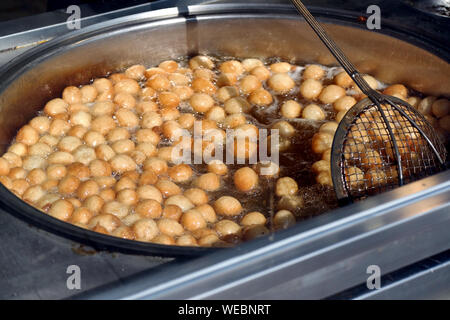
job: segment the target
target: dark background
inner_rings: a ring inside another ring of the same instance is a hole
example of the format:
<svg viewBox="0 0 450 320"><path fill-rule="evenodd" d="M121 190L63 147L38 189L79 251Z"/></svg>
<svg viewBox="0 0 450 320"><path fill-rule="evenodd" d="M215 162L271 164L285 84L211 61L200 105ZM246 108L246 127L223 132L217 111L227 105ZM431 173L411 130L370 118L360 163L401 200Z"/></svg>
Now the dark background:
<svg viewBox="0 0 450 320"><path fill-rule="evenodd" d="M0 21L5 21L55 10L61 10L65 11L68 6L73 5L92 4L98 6L109 6L117 9L142 4L152 2L152 0L0 0Z"/></svg>

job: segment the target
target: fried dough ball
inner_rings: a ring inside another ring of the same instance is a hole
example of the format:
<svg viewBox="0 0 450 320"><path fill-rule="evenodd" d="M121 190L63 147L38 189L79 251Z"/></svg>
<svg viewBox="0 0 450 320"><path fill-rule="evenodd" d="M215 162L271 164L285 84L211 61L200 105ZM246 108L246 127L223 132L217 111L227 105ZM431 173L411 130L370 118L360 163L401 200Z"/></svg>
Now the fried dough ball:
<svg viewBox="0 0 450 320"><path fill-rule="evenodd" d="M279 178L276 183L275 191L276 195L280 197L285 196L293 195L297 193L298 189L298 186L295 180L289 177L282 177L284 178Z"/></svg>
<svg viewBox="0 0 450 320"><path fill-rule="evenodd" d="M317 65L308 65L304 70L302 75L304 79L313 79L318 80L322 79L325 75L325 71L321 66Z"/></svg>
<svg viewBox="0 0 450 320"><path fill-rule="evenodd" d="M74 210L73 206L69 201L60 199L52 203L52 204L48 212L49 215L60 220L67 221L69 220Z"/></svg>
<svg viewBox="0 0 450 320"><path fill-rule="evenodd" d="M289 138L293 137L295 135L296 131L295 129L289 122L285 121L277 121L272 127L272 129L276 129L280 131L279 132L280 137Z"/></svg>
<svg viewBox="0 0 450 320"><path fill-rule="evenodd" d="M322 185L331 186L332 188L333 184L331 174L331 172L329 171L321 171L317 174L316 178L316 182Z"/></svg>
<svg viewBox="0 0 450 320"><path fill-rule="evenodd" d="M137 221L133 224L131 228L135 235L137 240L148 242L152 240L159 234L159 230L157 225L156 223L153 219L149 218L144 218L142 219Z"/></svg>
<svg viewBox="0 0 450 320"><path fill-rule="evenodd" d="M363 185L364 183L364 174L362 170L360 168L353 166L354 167L350 167L346 168L345 173L345 177L347 182L350 186L352 188L357 188Z"/></svg>
<svg viewBox="0 0 450 320"><path fill-rule="evenodd" d="M226 219L224 219L216 223L214 227L218 234L222 237L229 235L232 235L239 234L241 230L241 228L238 224L233 221Z"/></svg>
<svg viewBox="0 0 450 320"><path fill-rule="evenodd" d="M201 213L194 209L190 209L183 213L180 220L181 223L186 230L193 231L198 229L205 228L207 225L206 221L201 214Z"/></svg>
<svg viewBox="0 0 450 320"><path fill-rule="evenodd" d="M344 88L348 88L349 87L354 83L350 76L344 71L342 72L341 72L334 77L334 83L339 86Z"/></svg>
<svg viewBox="0 0 450 320"><path fill-rule="evenodd" d="M275 73L285 73L289 72L292 68L292 65L286 62L278 62L270 65L270 70Z"/></svg>
<svg viewBox="0 0 450 320"><path fill-rule="evenodd" d="M233 73L239 76L240 75L243 73L244 69L243 65L238 61L236 60L231 60L222 63L219 68L221 72L226 73Z"/></svg>
<svg viewBox="0 0 450 320"><path fill-rule="evenodd" d="M271 73L266 67L262 66L259 66L251 70L250 74L255 76L261 81L265 81L270 78L271 74Z"/></svg>
<svg viewBox="0 0 450 320"><path fill-rule="evenodd" d="M408 91L406 87L403 85L399 84L396 84L389 86L385 89L384 89L383 93L387 95L394 96L398 95L402 97L404 99L406 99L408 95Z"/></svg>
<svg viewBox="0 0 450 320"><path fill-rule="evenodd" d="M257 225L263 225L265 224L267 220L265 216L262 213L254 211L255 212L246 213L248 214L244 215L240 222L240 224L244 226Z"/></svg>
<svg viewBox="0 0 450 320"><path fill-rule="evenodd" d="M301 104L293 100L289 100L285 102L284 102L280 109L280 112L283 117L288 118L297 118L301 115L302 108Z"/></svg>
<svg viewBox="0 0 450 320"><path fill-rule="evenodd" d="M200 56L196 56L189 60L189 67L193 70L197 69L198 68L203 68L210 69L214 68L215 65L213 61L208 57L199 55Z"/></svg>
<svg viewBox="0 0 450 320"><path fill-rule="evenodd" d="M333 121L329 121L325 123L319 128L319 132L324 132L334 136L335 133L338 127L338 123Z"/></svg>
<svg viewBox="0 0 450 320"><path fill-rule="evenodd" d="M285 229L291 226L295 225L296 221L295 216L290 211L286 210L279 210L275 215L273 221L275 228L280 229Z"/></svg>
<svg viewBox="0 0 450 320"><path fill-rule="evenodd" d="M260 88L251 93L248 99L250 103L257 105L264 106L271 104L273 101L272 95L267 90Z"/></svg>
<svg viewBox="0 0 450 320"><path fill-rule="evenodd" d="M213 107L214 103L214 102L213 98L209 95L205 93L196 93L191 96L190 101L189 99L190 104L196 112L202 112L202 113L206 112Z"/></svg>
<svg viewBox="0 0 450 320"><path fill-rule="evenodd" d="M321 107L315 104L310 104L303 109L302 116L303 118L316 121L323 120L326 118L325 114Z"/></svg>
<svg viewBox="0 0 450 320"><path fill-rule="evenodd" d="M295 83L293 80L288 74L284 73L276 73L270 77L267 83L268 83L269 87L277 93L279 94L283 94L288 92L295 87Z"/></svg>
<svg viewBox="0 0 450 320"><path fill-rule="evenodd" d="M218 160L213 160L209 162L207 168L208 172L214 173L219 176L226 175L228 171L228 167L222 161Z"/></svg>
<svg viewBox="0 0 450 320"><path fill-rule="evenodd" d="M258 176L256 172L252 169L248 167L244 167L239 169L235 172L233 179L234 179L234 183L237 189L241 191L246 192L253 190L258 184Z"/></svg>
<svg viewBox="0 0 450 320"><path fill-rule="evenodd" d="M302 97L306 99L313 100L317 99L321 93L322 89L322 84L320 81L313 79L305 79L300 86L300 93Z"/></svg>
<svg viewBox="0 0 450 320"><path fill-rule="evenodd" d="M165 206L170 205L175 205L181 208L182 211L184 212L193 208L194 206L194 204L186 197L182 195L178 194L177 195L169 196L164 203Z"/></svg>
<svg viewBox="0 0 450 320"><path fill-rule="evenodd" d="M214 208L217 214L225 216L235 216L240 214L242 210L242 208L241 204L236 198L229 196L222 196L214 202Z"/></svg>
<svg viewBox="0 0 450 320"><path fill-rule="evenodd" d="M333 105L334 109L336 112L347 111L353 106L357 103L356 99L350 96L344 96L334 101Z"/></svg>
<svg viewBox="0 0 450 320"><path fill-rule="evenodd" d="M319 99L321 102L326 104L333 103L340 98L344 97L346 93L344 89L342 87L335 85L329 85L323 89L320 94Z"/></svg>
<svg viewBox="0 0 450 320"><path fill-rule="evenodd" d="M185 164L180 164L173 167L169 168L168 173L170 177L173 181L178 183L187 181L191 178L193 173L192 169L189 165Z"/></svg>
<svg viewBox="0 0 450 320"><path fill-rule="evenodd" d="M314 135L312 141L312 150L316 153L322 154L322 153L331 148L334 136L330 134L327 132L319 132L315 134Z"/></svg>
<svg viewBox="0 0 450 320"><path fill-rule="evenodd" d="M202 205L207 203L209 199L207 193L201 189L197 188L190 188L185 191L184 194L193 204L197 206Z"/></svg>
<svg viewBox="0 0 450 320"><path fill-rule="evenodd" d="M448 115L450 112L450 101L446 99L438 99L432 104L431 108L432 114L438 118L441 118Z"/></svg>
<svg viewBox="0 0 450 320"><path fill-rule="evenodd" d="M214 173L210 172L202 175L198 177L195 181L195 186L206 191L215 191L220 188L220 177Z"/></svg>

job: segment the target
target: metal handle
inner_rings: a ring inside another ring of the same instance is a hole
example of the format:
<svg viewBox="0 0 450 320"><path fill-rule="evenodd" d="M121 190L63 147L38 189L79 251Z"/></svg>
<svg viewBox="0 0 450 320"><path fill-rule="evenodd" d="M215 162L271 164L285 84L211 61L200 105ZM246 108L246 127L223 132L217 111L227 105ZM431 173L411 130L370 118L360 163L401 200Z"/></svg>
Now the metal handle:
<svg viewBox="0 0 450 320"><path fill-rule="evenodd" d="M365 94L369 96L374 93L374 91L363 78L361 74L357 70L355 67L349 60L343 52L334 41L326 32L323 28L313 16L310 12L300 0L290 0L294 5L299 13L304 17L307 22L325 45L361 90Z"/></svg>

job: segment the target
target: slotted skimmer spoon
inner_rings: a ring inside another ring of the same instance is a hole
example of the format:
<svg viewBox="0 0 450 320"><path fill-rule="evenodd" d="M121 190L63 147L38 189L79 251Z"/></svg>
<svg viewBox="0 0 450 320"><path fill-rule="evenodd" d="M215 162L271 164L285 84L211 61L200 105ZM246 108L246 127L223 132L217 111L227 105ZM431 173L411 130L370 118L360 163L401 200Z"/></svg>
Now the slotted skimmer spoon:
<svg viewBox="0 0 450 320"><path fill-rule="evenodd" d="M312 15L300 0L290 0L347 73L367 97L361 100L348 111L340 122L332 143L331 156L331 176L337 197L341 204L360 199L391 189L436 173L445 170L446 152L444 145L431 125L419 112L406 102L398 98L382 94L371 88L347 57Z"/></svg>

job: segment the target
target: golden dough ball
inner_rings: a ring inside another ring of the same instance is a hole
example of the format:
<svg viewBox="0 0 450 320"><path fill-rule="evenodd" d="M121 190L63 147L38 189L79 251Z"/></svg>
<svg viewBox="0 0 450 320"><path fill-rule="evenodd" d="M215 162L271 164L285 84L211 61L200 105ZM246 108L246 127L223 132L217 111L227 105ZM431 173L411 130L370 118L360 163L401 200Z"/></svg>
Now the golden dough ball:
<svg viewBox="0 0 450 320"><path fill-rule="evenodd" d="M270 65L270 70L275 73L286 73L292 70L292 65L288 63L284 62L278 62Z"/></svg>
<svg viewBox="0 0 450 320"><path fill-rule="evenodd" d="M379 169L370 169L364 174L364 178L367 182L368 186L374 188L382 186L388 183L388 180L385 172Z"/></svg>
<svg viewBox="0 0 450 320"><path fill-rule="evenodd" d="M73 157L75 162L80 162L84 164L85 165L89 165L89 164L92 160L96 159L96 154L94 149L85 145L82 145L73 151Z"/></svg>
<svg viewBox="0 0 450 320"><path fill-rule="evenodd" d="M219 101L221 102L225 102L230 99L235 97L239 96L239 90L234 86L222 86L217 92L216 96Z"/></svg>
<svg viewBox="0 0 450 320"><path fill-rule="evenodd" d="M343 111L347 111L357 103L356 99L350 96L343 96L335 101L333 104L334 110L337 112Z"/></svg>
<svg viewBox="0 0 450 320"><path fill-rule="evenodd" d="M266 90L262 88L260 88L251 93L248 99L249 102L256 105L265 106L270 105L273 101L272 95Z"/></svg>
<svg viewBox="0 0 450 320"><path fill-rule="evenodd" d="M279 132L280 137L289 138L294 136L296 132L295 128L288 122L286 121L277 121L272 127L272 129L276 129L280 131Z"/></svg>
<svg viewBox="0 0 450 320"><path fill-rule="evenodd" d="M138 95L141 89L137 81L136 80L127 78L128 79L125 79L121 80L114 85L114 90L116 94L123 92L128 93L134 95Z"/></svg>
<svg viewBox="0 0 450 320"><path fill-rule="evenodd" d="M450 102L448 99L442 98L444 99L439 99L434 102L431 107L432 114L438 118L441 118L449 114L450 110Z"/></svg>
<svg viewBox="0 0 450 320"><path fill-rule="evenodd" d="M301 97L302 97L309 100L315 100L321 93L323 87L321 82L317 80L313 79L305 79L300 86L300 93Z"/></svg>
<svg viewBox="0 0 450 320"><path fill-rule="evenodd" d="M22 198L23 200L31 203L35 203L46 194L45 190L39 185L33 185L35 186L30 186L23 194Z"/></svg>
<svg viewBox="0 0 450 320"><path fill-rule="evenodd" d="M133 95L132 95L128 93L123 92L116 94L114 98L114 102L120 107L128 109L134 109L136 105L136 100Z"/></svg>
<svg viewBox="0 0 450 320"><path fill-rule="evenodd" d="M209 162L207 168L208 172L215 173L215 174L220 176L222 175L226 175L228 171L228 168L226 164L219 160L213 160Z"/></svg>
<svg viewBox="0 0 450 320"><path fill-rule="evenodd" d="M175 242L174 238L165 234L159 234L154 238L153 238L152 242L157 244L168 245L174 245L175 243Z"/></svg>
<svg viewBox="0 0 450 320"><path fill-rule="evenodd" d="M28 156L24 158L23 161L22 165L24 169L29 171L38 168L44 168L47 166L47 162L45 158L41 156Z"/></svg>
<svg viewBox="0 0 450 320"><path fill-rule="evenodd" d="M54 119L51 123L50 125L49 132L51 135L59 137L64 135L69 131L71 127L69 123L65 120L59 119Z"/></svg>
<svg viewBox="0 0 450 320"><path fill-rule="evenodd" d="M178 222L172 219L162 218L157 221L157 225L161 233L170 236L174 237L175 236L180 236L184 233L184 229L182 225Z"/></svg>
<svg viewBox="0 0 450 320"><path fill-rule="evenodd" d="M110 176L112 173L111 167L109 163L103 160L98 159L94 159L96 160L91 161L89 165L90 172L93 177L104 176Z"/></svg>
<svg viewBox="0 0 450 320"><path fill-rule="evenodd" d="M138 113L140 114L144 114L145 112L156 111L159 109L158 105L153 101L141 101L137 103L135 108Z"/></svg>
<svg viewBox="0 0 450 320"><path fill-rule="evenodd" d="M28 172L27 177L27 179L31 185L35 185L40 184L47 180L47 176L46 172L42 169L37 168Z"/></svg>
<svg viewBox="0 0 450 320"><path fill-rule="evenodd" d="M49 118L45 116L40 116L33 118L28 124L40 134L44 134L44 133L48 132L50 125L51 122Z"/></svg>
<svg viewBox="0 0 450 320"><path fill-rule="evenodd" d="M116 125L114 119L109 115L103 115L105 116L100 116L92 120L91 125L91 129L100 133L103 135L105 135L110 131L116 127Z"/></svg>
<svg viewBox="0 0 450 320"><path fill-rule="evenodd" d="M136 189L139 198L142 199L151 199L156 201L162 204L163 198L161 191L156 187L152 185L141 185Z"/></svg>
<svg viewBox="0 0 450 320"><path fill-rule="evenodd" d="M195 78L192 82L191 86L194 91L194 92L207 94L212 95L216 93L216 87L210 80L203 78Z"/></svg>
<svg viewBox="0 0 450 320"><path fill-rule="evenodd" d="M125 70L125 75L129 78L136 80L142 80L144 77L145 79L145 73L146 69L145 66L141 65L132 65Z"/></svg>
<svg viewBox="0 0 450 320"><path fill-rule="evenodd" d="M443 129L447 132L450 132L450 114L439 119L438 124L439 122L439 127Z"/></svg>
<svg viewBox="0 0 450 320"><path fill-rule="evenodd" d="M74 210L73 206L69 201L60 199L52 203L52 204L48 212L49 215L60 220L67 221L69 220Z"/></svg>
<svg viewBox="0 0 450 320"><path fill-rule="evenodd" d="M189 101L189 102L193 109L197 112L206 112L214 106L214 102L213 98L209 95L205 93L197 93L193 94Z"/></svg>
<svg viewBox="0 0 450 320"><path fill-rule="evenodd" d="M138 117L133 111L126 109L121 109L117 110L115 114L117 120L120 126L125 127L132 128L138 126L139 122L139 118Z"/></svg>
<svg viewBox="0 0 450 320"><path fill-rule="evenodd" d="M230 86L236 84L237 80L237 75L234 73L221 73L218 78L216 84L220 87L226 86Z"/></svg>
<svg viewBox="0 0 450 320"><path fill-rule="evenodd" d="M215 191L220 188L220 177L214 173L209 172L202 175L198 177L195 181L195 186L206 191Z"/></svg>
<svg viewBox="0 0 450 320"><path fill-rule="evenodd" d="M277 93L279 94L283 94L289 92L295 86L295 82L293 80L288 74L284 73L276 73L269 78L268 83L269 87Z"/></svg>
<svg viewBox="0 0 450 320"><path fill-rule="evenodd" d="M266 67L262 66L259 66L251 70L250 74L255 76L261 81L265 81L270 78L271 74L271 73Z"/></svg>
<svg viewBox="0 0 450 320"><path fill-rule="evenodd" d="M91 114L95 117L105 116L106 115L110 115L110 116L114 113L115 109L115 105L112 102L108 101L99 101L94 104L90 109Z"/></svg>
<svg viewBox="0 0 450 320"><path fill-rule="evenodd" d="M250 191L257 187L258 183L258 176L256 172L252 169L248 167L244 167L239 169L235 172L233 179L234 179L234 183L237 189L241 191L246 192Z"/></svg>
<svg viewBox="0 0 450 320"><path fill-rule="evenodd" d="M39 132L29 125L24 125L18 132L16 137L16 141L24 144L30 146L38 142L39 138L40 138L39 133Z"/></svg>
<svg viewBox="0 0 450 320"><path fill-rule="evenodd" d="M65 115L58 115L54 117L60 117L65 119L67 116L71 116L76 113L81 111L86 112L90 112L90 111L89 107L85 104L81 103L77 103L75 104L71 104L68 108L68 115L64 114Z"/></svg>
<svg viewBox="0 0 450 320"><path fill-rule="evenodd" d="M222 237L229 235L237 235L241 232L241 228L238 224L233 221L226 219L224 219L216 223L214 227L218 234Z"/></svg>
<svg viewBox="0 0 450 320"><path fill-rule="evenodd" d="M190 209L183 213L180 220L181 223L186 230L193 231L198 229L205 228L207 225L206 221L201 214L201 213L194 209Z"/></svg>
<svg viewBox="0 0 450 320"><path fill-rule="evenodd" d="M152 157L147 159L144 163L144 170L149 170L149 169L153 170L156 175L161 175L167 172L168 168L167 162L163 159L156 157Z"/></svg>
<svg viewBox="0 0 450 320"><path fill-rule="evenodd" d="M345 178L347 182L350 186L352 188L357 188L363 185L364 185L364 174L362 170L360 168L353 166L354 167L349 167L345 169Z"/></svg>
<svg viewBox="0 0 450 320"><path fill-rule="evenodd" d="M370 88L377 90L379 85L378 86L378 81L373 77L369 75L364 75L363 78L366 81ZM353 83L353 86L357 93L362 93L361 89L355 84L357 83Z"/></svg>
<svg viewBox="0 0 450 320"><path fill-rule="evenodd" d="M21 167L23 163L22 158L18 155L12 152L8 152L4 154L3 154L2 158L8 161L10 168Z"/></svg>
<svg viewBox="0 0 450 320"><path fill-rule="evenodd" d="M107 161L111 160L115 155L115 153L113 149L109 146L105 144L100 144L102 145L97 146L95 150L96 156L99 159Z"/></svg>
<svg viewBox="0 0 450 320"><path fill-rule="evenodd" d="M284 178L279 178L276 183L275 190L276 195L280 197L284 196L288 196L296 194L298 190L298 186L296 181L293 179L289 177L282 177Z"/></svg>
<svg viewBox="0 0 450 320"><path fill-rule="evenodd" d="M253 142L246 138L247 139L235 139L234 142L234 155L239 162L244 160L247 159L256 159L257 154L258 150L258 144L255 142Z"/></svg>
<svg viewBox="0 0 450 320"><path fill-rule="evenodd" d="M203 68L199 68L194 70L194 78L203 78L209 80L213 80L215 75L215 73L211 70Z"/></svg>
<svg viewBox="0 0 450 320"><path fill-rule="evenodd" d="M194 205L198 206L204 204L206 204L209 200L208 196L204 190L197 188L189 188L183 193Z"/></svg>
<svg viewBox="0 0 450 320"><path fill-rule="evenodd" d="M80 207L75 209L70 218L70 222L76 224L80 224L87 225L91 219L94 215L88 208L84 207Z"/></svg>
<svg viewBox="0 0 450 320"><path fill-rule="evenodd" d="M76 177L69 175L60 180L60 181L58 185L58 192L61 194L71 194L75 192L78 188L80 184L80 180Z"/></svg>
<svg viewBox="0 0 450 320"><path fill-rule="evenodd" d="M287 210L293 212L304 206L304 202L302 197L299 195L294 195L290 196L282 196L278 202L277 207L280 210Z"/></svg>
<svg viewBox="0 0 450 320"><path fill-rule="evenodd" d="M166 91L170 90L172 85L171 84L169 80L165 74L154 74L147 80L146 85L147 86L153 89L158 92Z"/></svg>
<svg viewBox="0 0 450 320"><path fill-rule="evenodd" d="M28 152L28 146L22 143L17 142L15 143L14 143L9 147L7 151L10 152L14 153L19 156L21 157L25 156Z"/></svg>
<svg viewBox="0 0 450 320"><path fill-rule="evenodd" d="M24 179L15 179L17 180L13 180L12 183L10 190L20 196L22 196L26 190L30 187L30 184Z"/></svg>
<svg viewBox="0 0 450 320"><path fill-rule="evenodd" d="M175 182L179 183L189 181L192 176L193 172L191 167L189 165L185 164L180 164L169 168L168 173L171 179Z"/></svg>
<svg viewBox="0 0 450 320"><path fill-rule="evenodd" d="M153 144L153 145L157 145L160 141L161 137L160 137L159 133L155 133L152 129L146 128L144 129L139 129L135 134L136 141L139 143L144 142L149 142Z"/></svg>
<svg viewBox="0 0 450 320"><path fill-rule="evenodd" d="M215 65L211 58L204 56L198 55L200 56L196 56L189 60L189 67L193 70L200 68L213 69Z"/></svg>
<svg viewBox="0 0 450 320"><path fill-rule="evenodd" d="M123 73L114 73L109 76L109 78L114 85L123 80L128 79L130 79Z"/></svg>
<svg viewBox="0 0 450 320"><path fill-rule="evenodd" d="M335 119L336 121L336 122L340 123L346 114L348 112L345 110L338 112Z"/></svg>
<svg viewBox="0 0 450 320"><path fill-rule="evenodd" d="M39 156L44 158L46 157L52 152L52 148L48 145L44 143L40 142L37 143L32 145L31 145L28 150L28 155L33 156ZM60 150L65 151L71 151L74 149L69 150L65 150L61 148L58 146ZM62 139L68 138L72 138L74 137L66 137ZM23 156L24 160L26 156L26 155ZM75 138L73 138L78 140L79 142L79 139ZM77 144L77 146L75 148L79 146ZM80 143L81 145L81 140Z"/></svg>
<svg viewBox="0 0 450 320"><path fill-rule="evenodd" d="M417 97L411 96L413 97L409 97L406 101L412 106L417 109L418 106L421 100L419 97Z"/></svg>
<svg viewBox="0 0 450 320"><path fill-rule="evenodd" d="M261 60L253 58L247 58L242 61L242 66L243 66L245 71L249 72L253 70L253 69L257 67L264 66L263 62Z"/></svg>
<svg viewBox="0 0 450 320"><path fill-rule="evenodd" d="M150 68L145 70L144 75L145 73L146 78L150 78L154 75L159 74L163 75L167 75L167 72L161 68L157 67L152 67Z"/></svg>
<svg viewBox="0 0 450 320"><path fill-rule="evenodd" d="M86 85L80 88L81 96L81 102L84 103L89 103L94 102L98 95L98 92L96 88L92 85Z"/></svg>
<svg viewBox="0 0 450 320"><path fill-rule="evenodd" d="M83 201L83 206L90 210L92 212L97 214L98 213L99 213L105 202L105 200L103 200L103 198L98 195L94 195L85 199L84 203Z"/></svg>
<svg viewBox="0 0 450 320"><path fill-rule="evenodd" d="M437 100L437 98L433 96L429 96L425 98L418 104L417 110L422 114L425 115L430 115L432 111L432 107L433 103Z"/></svg>
<svg viewBox="0 0 450 320"><path fill-rule="evenodd" d="M172 73L176 71L177 71L178 67L179 67L177 62L173 60L167 60L162 62L157 66L167 72Z"/></svg>
<svg viewBox="0 0 450 320"><path fill-rule="evenodd" d="M297 118L300 116L302 109L302 105L294 100L289 100L285 102L281 105L280 111L281 115L286 118Z"/></svg>
<svg viewBox="0 0 450 320"><path fill-rule="evenodd" d="M158 177L154 171L150 169L147 170L143 171L142 174L140 174L138 181L139 185L152 185L158 182Z"/></svg>
<svg viewBox="0 0 450 320"><path fill-rule="evenodd" d="M384 89L383 93L387 95L393 96L394 95L399 95L404 99L406 99L408 95L408 91L406 87L404 85L400 84L389 85L386 89Z"/></svg>
<svg viewBox="0 0 450 320"><path fill-rule="evenodd" d="M179 221L181 217L182 213L182 211L180 207L176 205L165 205L162 213L162 217L165 218L170 219L175 221Z"/></svg>
<svg viewBox="0 0 450 320"><path fill-rule="evenodd" d="M244 215L240 222L240 224L244 226L259 225L263 225L265 224L267 220L265 216L261 213L256 211L252 212L251 212Z"/></svg>
<svg viewBox="0 0 450 320"><path fill-rule="evenodd" d="M10 170L9 177L12 179L22 179L26 178L27 174L27 170L26 170L22 167L15 167L17 168L13 168Z"/></svg>
<svg viewBox="0 0 450 320"><path fill-rule="evenodd" d="M214 209L211 205L205 203L197 206L195 208L196 211L200 212L200 213L205 220L209 223L214 223L217 219L216 213Z"/></svg>
<svg viewBox="0 0 450 320"><path fill-rule="evenodd" d="M121 226L119 227L113 231L111 235L121 238L131 240L135 240L136 237L134 233L130 227L126 226Z"/></svg>
<svg viewBox="0 0 450 320"><path fill-rule="evenodd" d="M193 208L195 206L194 205L188 198L183 195L179 194L175 195L174 195L167 198L164 203L165 206L170 205L175 205L181 208L182 211L184 212Z"/></svg>
<svg viewBox="0 0 450 320"><path fill-rule="evenodd" d="M121 155L116 155L111 159L110 163L112 168L114 172L121 173L128 171L135 170L136 168L136 164L132 158L127 155L123 154L119 154Z"/></svg>
<svg viewBox="0 0 450 320"><path fill-rule="evenodd" d="M180 188L180 187L173 182L169 180L159 180L155 185L159 190L164 197L167 198L171 196L179 194L182 192Z"/></svg>
<svg viewBox="0 0 450 320"><path fill-rule="evenodd" d="M220 241L219 237L215 234L210 234L203 237L198 240L198 244L203 247L210 247L215 245L218 243L220 243Z"/></svg>
<svg viewBox="0 0 450 320"><path fill-rule="evenodd" d="M111 214L121 219L128 215L130 210L129 206L125 204L118 201L111 201L104 203L104 204L101 210L102 214Z"/></svg>
<svg viewBox="0 0 450 320"><path fill-rule="evenodd" d="M223 127L233 129L242 125L246 123L246 119L244 115L240 113L233 113L235 114L231 114L225 117L226 118L222 121Z"/></svg>
<svg viewBox="0 0 450 320"><path fill-rule="evenodd" d="M96 88L96 90L100 93L107 91L111 91L113 89L113 85L111 81L109 79L103 78L98 78L96 79L95 79L92 85Z"/></svg>
<svg viewBox="0 0 450 320"><path fill-rule="evenodd" d="M215 230L208 228L203 228L199 229L192 231L192 235L197 239L200 239L208 236L213 235L217 236L217 232Z"/></svg>
<svg viewBox="0 0 450 320"><path fill-rule="evenodd" d="M181 246L198 246L197 241L192 235L188 234L184 234L176 239L176 245Z"/></svg>
<svg viewBox="0 0 450 320"><path fill-rule="evenodd" d="M302 113L302 117L305 119L307 119L317 121L324 120L326 117L325 113L321 107L315 104L310 104L304 108Z"/></svg>
<svg viewBox="0 0 450 320"><path fill-rule="evenodd" d="M121 220L114 215L110 214L100 214L95 216L89 221L88 226L90 229L94 229L96 226L100 226L107 230L109 232L111 232L121 225Z"/></svg>
<svg viewBox="0 0 450 320"><path fill-rule="evenodd" d="M82 180L89 178L91 174L88 166L78 162L75 162L70 164L66 167L67 171L67 175L71 175L78 178Z"/></svg>
<svg viewBox="0 0 450 320"><path fill-rule="evenodd" d="M240 202L236 198L229 196L222 196L214 202L214 208L217 214L225 216L236 216L240 214L242 210L242 207Z"/></svg>
<svg viewBox="0 0 450 320"><path fill-rule="evenodd" d="M90 196L98 194L99 190L99 186L96 182L92 180L88 180L81 183L77 190L77 195L80 200L84 200Z"/></svg>
<svg viewBox="0 0 450 320"><path fill-rule="evenodd" d="M260 81L256 76L252 75L248 75L246 76L240 80L239 85L240 90L245 94L249 94L260 88L261 88L262 85Z"/></svg>
<svg viewBox="0 0 450 320"><path fill-rule="evenodd" d="M302 75L304 79L313 79L318 80L322 79L325 75L325 71L321 66L317 65L308 65L304 70Z"/></svg>
<svg viewBox="0 0 450 320"><path fill-rule="evenodd" d="M219 68L221 72L226 73L233 73L239 76L240 75L244 72L244 68L242 64L239 61L235 60L231 60L222 63Z"/></svg>
<svg viewBox="0 0 450 320"><path fill-rule="evenodd" d="M330 162L325 160L321 160L314 162L311 168L313 172L318 173L325 171L331 172L331 169Z"/></svg>
<svg viewBox="0 0 450 320"><path fill-rule="evenodd" d="M196 120L194 115L190 113L182 113L178 119L177 120L177 121L181 128L185 129L189 129L193 127L195 120Z"/></svg>
<svg viewBox="0 0 450 320"><path fill-rule="evenodd" d="M333 184L331 174L331 172L327 171L321 171L317 174L316 178L316 182L322 185L331 186L332 188Z"/></svg>
<svg viewBox="0 0 450 320"><path fill-rule="evenodd" d="M179 73L170 73L168 76L169 81L170 81L176 86L188 86L190 82L190 81L189 77L183 74Z"/></svg>
<svg viewBox="0 0 450 320"><path fill-rule="evenodd" d="M149 218L144 218L137 221L133 224L131 228L135 235L136 235L136 239L141 241L148 242L149 242L155 238L159 233L159 229L156 223L153 219Z"/></svg>
<svg viewBox="0 0 450 320"><path fill-rule="evenodd" d="M165 108L176 108L180 103L180 99L178 95L174 93L170 92L161 92L158 96L158 100L161 106Z"/></svg>
<svg viewBox="0 0 450 320"><path fill-rule="evenodd" d="M248 112L251 110L251 106L247 101L247 100L241 97L235 97L228 100L224 103L224 109L228 114L232 114L244 112Z"/></svg>
<svg viewBox="0 0 450 320"><path fill-rule="evenodd" d="M59 140L58 138L49 134L44 134L38 141L46 144L52 147L54 147L58 144ZM83 136L86 131L86 129L78 126L73 128L83 128L81 129L85 131L82 134ZM71 135L70 133L69 135Z"/></svg>
<svg viewBox="0 0 450 320"><path fill-rule="evenodd" d="M326 132L318 132L313 136L312 141L312 150L316 153L317 153L321 154L332 147L333 140L334 136Z"/></svg>
<svg viewBox="0 0 450 320"><path fill-rule="evenodd" d="M321 92L319 96L319 99L321 102L326 104L333 103L340 98L346 95L345 89L339 86L335 85L327 85Z"/></svg>
<svg viewBox="0 0 450 320"><path fill-rule="evenodd" d="M207 111L205 115L206 119L211 120L217 122L223 121L224 120L226 116L226 112L225 111L222 107L218 106L213 106L212 108Z"/></svg>
<svg viewBox="0 0 450 320"><path fill-rule="evenodd" d="M96 147L105 143L106 140L105 139L103 135L98 132L94 131L89 131L83 136L83 140L88 146L92 147Z"/></svg>
<svg viewBox="0 0 450 320"><path fill-rule="evenodd" d="M295 225L296 221L295 216L290 211L286 210L279 210L275 215L273 219L273 223L276 229L285 229L291 226Z"/></svg>
<svg viewBox="0 0 450 320"><path fill-rule="evenodd" d="M48 163L51 164L61 164L65 165L73 163L75 161L74 157L71 153L58 151L59 152L55 152L49 155L48 159Z"/></svg>
<svg viewBox="0 0 450 320"><path fill-rule="evenodd" d="M172 141L176 141L180 139L183 135L185 131L185 130L181 128L177 121L173 120L170 120L163 123L162 128L163 135L167 138Z"/></svg>
<svg viewBox="0 0 450 320"><path fill-rule="evenodd" d="M147 199L140 201L136 206L134 210L134 211L142 217L147 218L151 218L156 219L162 216L162 209L161 204L157 201L153 199Z"/></svg>
<svg viewBox="0 0 450 320"><path fill-rule="evenodd" d="M354 83L351 77L344 71L342 72L341 72L334 77L334 83L339 86L344 88L348 88Z"/></svg>
<svg viewBox="0 0 450 320"><path fill-rule="evenodd" d="M69 104L81 103L82 101L82 95L80 89L76 87L72 86L67 86L63 91L62 96L63 100L67 102Z"/></svg>
<svg viewBox="0 0 450 320"><path fill-rule="evenodd" d="M319 132L324 132L334 136L335 133L338 127L338 123L334 121L329 121L325 123L319 128Z"/></svg>
<svg viewBox="0 0 450 320"><path fill-rule="evenodd" d="M0 183L2 183L7 189L11 189L12 187L12 182L10 178L6 176L0 176Z"/></svg>

